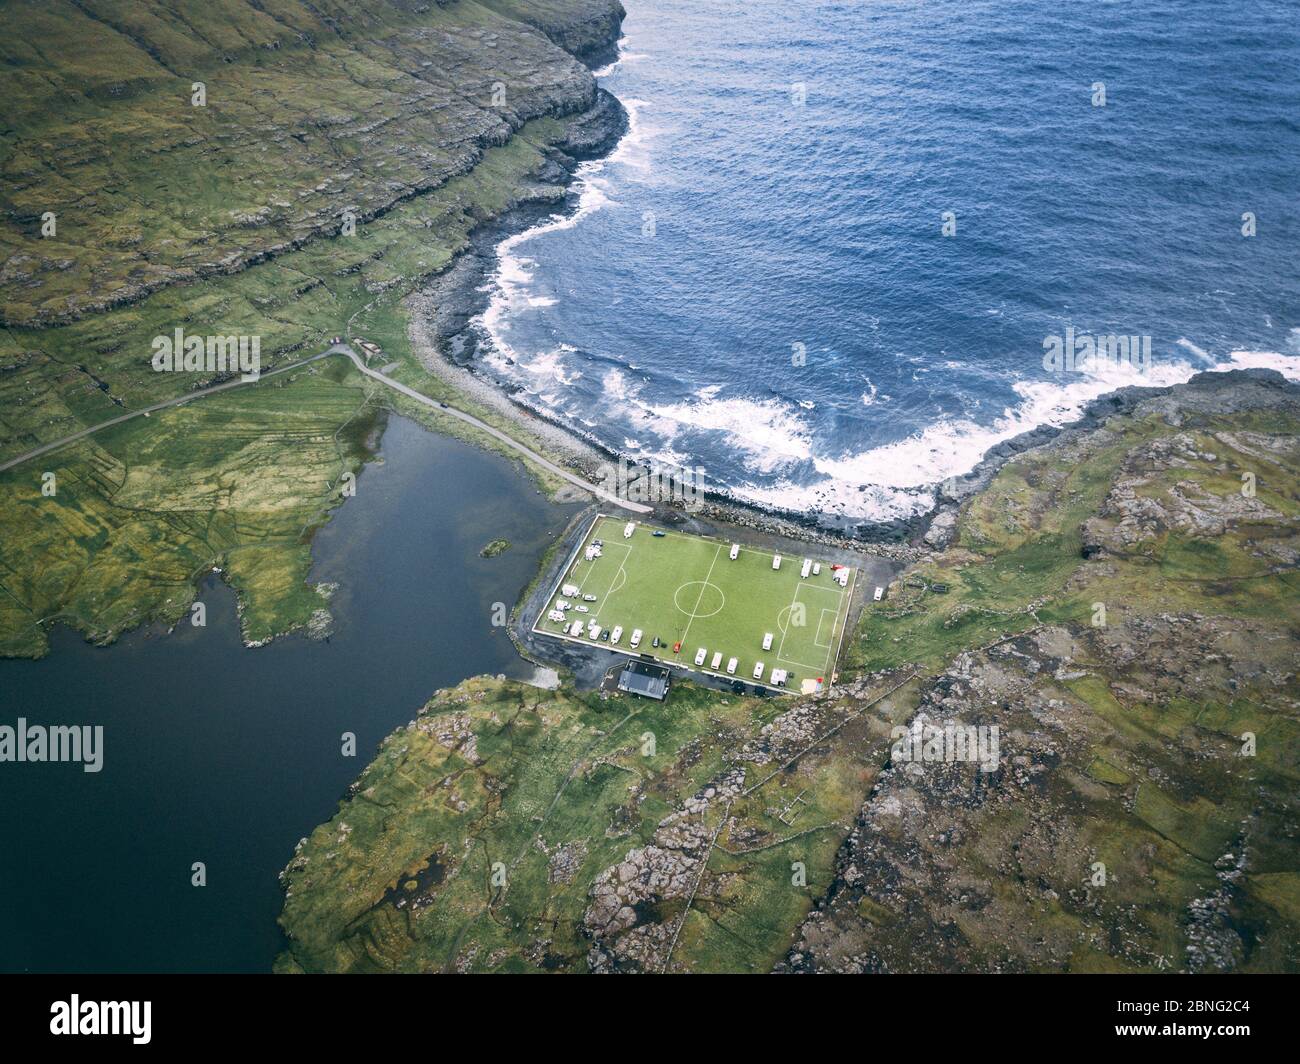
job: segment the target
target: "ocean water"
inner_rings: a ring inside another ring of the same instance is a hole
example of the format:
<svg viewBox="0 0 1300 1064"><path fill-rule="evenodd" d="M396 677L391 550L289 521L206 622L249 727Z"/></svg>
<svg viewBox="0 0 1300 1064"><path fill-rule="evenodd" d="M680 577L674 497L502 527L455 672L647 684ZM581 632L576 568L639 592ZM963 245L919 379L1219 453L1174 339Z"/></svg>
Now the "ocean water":
<svg viewBox="0 0 1300 1064"><path fill-rule="evenodd" d="M1300 377L1300 25L1294 2L956 2L949 3L630 0L619 61L597 74L631 114L630 132L610 158L582 166L576 211L504 242L481 328L494 347L483 363L535 407L625 454L702 470L707 482L766 505L871 519L907 516L929 506L934 484L970 469L990 445L1039 424L1069 421L1087 400L1127 383L1171 384L1209 368L1265 364ZM1044 367L1045 340L1074 334L1150 337L1150 360L1053 371Z"/></svg>

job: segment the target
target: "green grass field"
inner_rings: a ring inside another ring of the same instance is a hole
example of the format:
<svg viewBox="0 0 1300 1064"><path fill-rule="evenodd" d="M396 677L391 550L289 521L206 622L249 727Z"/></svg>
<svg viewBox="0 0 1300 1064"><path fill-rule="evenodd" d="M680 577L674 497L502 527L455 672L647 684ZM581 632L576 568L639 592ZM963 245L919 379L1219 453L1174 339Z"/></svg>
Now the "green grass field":
<svg viewBox="0 0 1300 1064"><path fill-rule="evenodd" d="M657 538L651 527L638 524L631 538L624 538L625 518L598 516L533 626L536 632L634 654L649 654L659 660L707 673L725 675L729 659L737 658L736 679L770 685L773 669L787 670L786 688L798 692L805 680L832 679L856 578L851 568L847 589L834 582L830 563L811 555L784 555L779 571L772 568L773 551L748 548L742 542L738 558L730 559L730 543L671 531ZM624 629L617 644L589 638L587 625L594 620L603 630ZM548 617L560 598L572 603L563 623ZM804 557L821 564L820 575L800 578ZM597 539L603 542L603 555L588 561L584 551ZM582 620L583 635L568 635L565 628ZM637 628L644 634L635 651L630 642ZM577 585L577 595L562 595L565 585ZM759 661L765 666L757 682L752 672ZM702 665L695 665L699 649L707 651ZM770 650L763 650L764 636L773 635ZM718 652L723 656L716 668L712 665Z"/></svg>

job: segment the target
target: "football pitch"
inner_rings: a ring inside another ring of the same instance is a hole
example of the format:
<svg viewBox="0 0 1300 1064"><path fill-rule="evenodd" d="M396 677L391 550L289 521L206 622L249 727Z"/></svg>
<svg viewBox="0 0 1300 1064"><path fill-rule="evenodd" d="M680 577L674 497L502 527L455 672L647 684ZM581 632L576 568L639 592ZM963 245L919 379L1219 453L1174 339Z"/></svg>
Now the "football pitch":
<svg viewBox="0 0 1300 1064"><path fill-rule="evenodd" d="M630 537L625 537L626 518L597 516L534 622L534 632L635 655L646 654L660 661L702 672L773 687L783 669L787 675L781 686L798 692L806 681L831 681L855 584L857 570L847 569L847 587L835 581L831 564L811 553L783 555L780 569L773 569L774 551L739 545L737 558L731 559L732 543L636 524ZM804 559L819 564L820 573L801 576ZM635 631L642 633L638 647L631 646ZM598 540L600 556L587 557ZM731 658L737 659L734 673L727 671ZM573 634L574 622L581 622L581 633ZM770 634L770 648L762 647ZM611 637L621 628L617 642Z"/></svg>

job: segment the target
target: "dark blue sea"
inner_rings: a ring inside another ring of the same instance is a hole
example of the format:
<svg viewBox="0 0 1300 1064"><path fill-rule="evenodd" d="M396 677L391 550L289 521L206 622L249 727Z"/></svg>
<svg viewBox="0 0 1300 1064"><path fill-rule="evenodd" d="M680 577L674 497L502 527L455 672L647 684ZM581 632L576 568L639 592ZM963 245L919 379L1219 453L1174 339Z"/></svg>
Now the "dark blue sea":
<svg viewBox="0 0 1300 1064"><path fill-rule="evenodd" d="M1038 424L1069 421L1088 399L1128 383L1168 384L1215 366L1267 365L1296 376L1300 356L1300 14L1295 2L855 2L791 3L787 0L629 0L621 58L598 77L628 108L632 129L611 158L581 168L578 211L506 242L481 327L496 341L486 367L521 388L525 400L620 452L702 470L709 481L763 504L876 518L906 515L928 506L933 484L969 469L990 445ZM1068 332L1102 343L1106 356L1062 369L1044 367L1045 346ZM1126 357L1106 336L1148 338L1150 358Z"/></svg>

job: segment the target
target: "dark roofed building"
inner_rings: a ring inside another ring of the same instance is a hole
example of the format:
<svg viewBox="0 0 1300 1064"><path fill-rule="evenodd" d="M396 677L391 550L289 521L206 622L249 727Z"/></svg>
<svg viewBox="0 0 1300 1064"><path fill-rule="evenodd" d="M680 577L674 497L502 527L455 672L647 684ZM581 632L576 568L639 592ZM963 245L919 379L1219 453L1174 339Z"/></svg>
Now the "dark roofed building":
<svg viewBox="0 0 1300 1064"><path fill-rule="evenodd" d="M635 694L658 700L664 700L668 692L670 678L669 669L641 661L632 661L620 673L617 685L619 691Z"/></svg>

